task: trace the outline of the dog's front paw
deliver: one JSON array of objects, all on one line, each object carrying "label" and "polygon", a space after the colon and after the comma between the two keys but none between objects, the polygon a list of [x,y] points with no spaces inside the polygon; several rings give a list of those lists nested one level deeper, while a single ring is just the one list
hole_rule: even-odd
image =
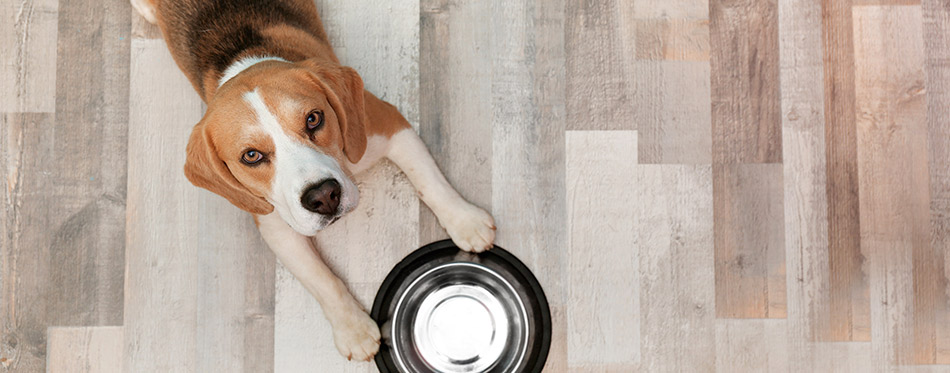
[{"label": "dog's front paw", "polygon": [[449,235],[455,244],[464,251],[478,253],[490,249],[494,243],[496,228],[492,216],[485,211],[473,205],[463,201],[460,206],[448,211],[446,219],[443,221],[443,225]]},{"label": "dog's front paw", "polygon": [[380,343],[380,331],[375,321],[371,319],[367,313],[360,309],[355,309],[339,318],[333,325],[333,332],[335,345],[340,353],[349,360],[370,361],[378,351]]}]

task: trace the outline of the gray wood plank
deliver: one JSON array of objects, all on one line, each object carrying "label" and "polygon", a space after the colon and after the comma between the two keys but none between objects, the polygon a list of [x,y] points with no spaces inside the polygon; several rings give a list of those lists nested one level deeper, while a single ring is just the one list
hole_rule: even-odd
[{"label": "gray wood plank", "polygon": [[639,268],[640,246],[636,238],[638,196],[615,186],[623,185],[636,178],[635,169],[637,160],[636,131],[569,131],[566,135],[566,173],[568,236],[568,361],[570,368],[588,366],[631,365],[640,363],[641,315],[629,311],[640,309],[640,284],[638,274],[630,269]]},{"label": "gray wood plank", "polygon": [[54,145],[50,170],[55,176],[47,200],[56,207],[50,210],[51,219],[50,256],[49,286],[52,290],[50,297],[58,301],[48,304],[52,325],[120,325],[123,318],[124,232],[129,98],[128,97],[130,5],[122,0],[110,0],[101,2],[62,2],[59,9],[59,27],[56,79],[57,88]]},{"label": "gray wood plank", "polygon": [[[491,78],[492,100],[492,131],[491,196],[495,222],[498,227],[496,242],[520,258],[536,274],[553,308],[565,308],[566,238],[564,159],[565,102],[564,83],[564,1],[537,0],[529,2],[494,1],[492,5],[492,71]],[[563,319],[555,318],[552,350],[567,350],[567,329]],[[546,370],[567,371],[567,354],[550,354]]]},{"label": "gray wood plank", "polygon": [[4,91],[0,98],[0,112],[51,112],[55,110],[57,51],[56,38],[59,0],[37,0],[33,1],[4,1],[0,6],[0,47],[3,51],[0,55],[0,86],[4,87]]},{"label": "gray wood plank", "polygon": [[47,162],[54,149],[54,140],[49,131],[53,124],[53,115],[44,113],[26,114],[3,114],[0,118],[3,139],[2,158],[4,168],[5,192],[3,196],[3,234],[0,246],[0,277],[3,287],[0,320],[3,338],[0,343],[0,361],[8,370],[43,371],[46,358],[46,328],[50,323],[47,294],[53,291],[47,284],[50,251],[47,225],[50,219],[59,215],[49,213],[48,208],[30,208],[34,206],[42,206],[53,181],[52,173]]},{"label": "gray wood plank", "polygon": [[130,79],[130,132],[136,135],[129,137],[128,216],[127,226],[124,369],[131,371],[162,370],[195,371],[199,369],[198,322],[198,286],[199,280],[198,249],[207,249],[206,245],[225,245],[235,241],[227,239],[227,225],[216,223],[222,221],[234,222],[241,213],[224,199],[193,186],[185,179],[182,169],[185,159],[185,149],[191,127],[201,119],[202,102],[172,59],[162,40],[135,39],[132,44],[132,67]]},{"label": "gray wood plank", "polygon": [[828,205],[826,189],[826,164],[824,88],[821,3],[807,0],[779,2],[780,70],[782,119],[784,207],[787,299],[787,317],[789,356],[795,367],[804,370],[828,370],[827,365],[818,364],[813,355],[822,351],[812,343],[817,340],[829,340],[831,315],[829,286],[832,276],[829,270],[828,227]]},{"label": "gray wood plank", "polygon": [[950,57],[950,3],[931,0],[923,0],[922,5],[924,47],[926,55],[926,84],[928,95],[928,133],[929,147],[932,238],[933,249],[938,255],[935,262],[937,274],[944,273],[937,286],[938,290],[935,301],[936,311],[936,363],[941,364],[950,364],[950,287],[950,104]]},{"label": "gray wood plank", "polygon": [[122,371],[123,341],[123,328],[115,326],[106,326],[104,327],[56,327],[50,328],[48,334],[49,338],[48,345],[49,357],[47,371],[59,373],[82,373],[115,372]]},{"label": "gray wood plank", "polygon": [[711,371],[715,368],[716,354],[715,281],[713,239],[713,208],[711,178],[711,167],[707,165],[641,165],[636,167],[635,189],[639,203],[637,210],[637,245],[641,248],[639,271],[641,288],[640,295],[641,371],[648,372],[695,371]]},{"label": "gray wood plank", "polygon": [[[491,64],[492,52],[491,25],[491,1],[432,0],[420,0],[419,58],[420,91],[419,96],[419,131],[430,152],[450,183],[471,203],[491,212],[492,121],[490,117],[492,110]],[[420,215],[420,242],[425,243],[448,237],[428,208],[422,208]]]},{"label": "gray wood plank", "polygon": [[712,135],[711,130],[710,71],[709,62],[681,61],[635,61],[634,68],[636,92],[634,96],[635,115],[640,143],[638,146],[640,162],[644,164],[711,164]]},{"label": "gray wood plank", "polygon": [[632,83],[629,79],[629,60],[633,60],[635,25],[627,8],[630,3],[612,0],[608,1],[566,1],[565,33],[567,112],[567,124],[569,130],[590,130],[609,129],[634,130],[638,127],[633,119],[634,108]]}]

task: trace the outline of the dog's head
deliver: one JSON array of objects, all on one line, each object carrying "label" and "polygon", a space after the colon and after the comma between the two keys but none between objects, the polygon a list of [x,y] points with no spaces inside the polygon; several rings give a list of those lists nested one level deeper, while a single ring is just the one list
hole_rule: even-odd
[{"label": "dog's head", "polygon": [[311,236],[354,209],[358,202],[359,192],[343,164],[358,162],[366,148],[363,82],[353,69],[335,64],[306,61],[295,63],[269,61],[260,63],[246,70],[223,85],[211,101],[204,117],[194,128],[188,144],[185,174],[193,184],[223,196],[239,208],[261,216],[276,211],[296,232]]}]

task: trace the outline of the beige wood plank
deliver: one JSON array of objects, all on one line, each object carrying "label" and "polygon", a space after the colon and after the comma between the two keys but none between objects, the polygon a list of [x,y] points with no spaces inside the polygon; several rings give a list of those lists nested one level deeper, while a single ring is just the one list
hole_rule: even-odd
[{"label": "beige wood plank", "polygon": [[[517,256],[529,267],[540,281],[552,309],[565,309],[566,239],[564,156],[565,103],[564,82],[564,1],[538,0],[530,2],[515,2],[499,0],[492,4],[492,108],[492,205],[497,230],[496,242]],[[554,317],[552,350],[566,353],[550,353],[545,369],[553,371],[567,371],[567,320],[561,312]]]},{"label": "beige wood plank", "polygon": [[829,286],[830,327],[820,339],[832,341],[870,341],[871,335],[869,280],[867,276],[867,253],[862,252],[860,228],[857,138],[855,121],[854,44],[851,0],[822,0],[822,22],[824,65],[826,160],[828,219],[829,270],[833,274]]},{"label": "beige wood plank", "polygon": [[780,67],[782,120],[784,206],[787,301],[788,355],[794,367],[806,371],[826,371],[825,366],[815,362],[815,355],[821,353],[821,348],[814,345],[815,340],[826,340],[830,327],[829,284],[832,278],[829,268],[825,124],[821,2],[806,0],[779,2]]},{"label": "beige wood plank", "polygon": [[871,286],[872,344],[875,362],[892,364],[933,363],[935,359],[934,283],[937,277],[933,264],[937,257],[931,245],[930,218],[930,194],[924,64],[925,60],[921,27],[922,16],[920,7],[861,6],[854,8],[855,80],[862,244],[871,255]]},{"label": "beige wood plank", "polygon": [[[815,344],[814,361],[814,366],[809,368],[813,371],[838,372],[849,372],[858,373],[871,372],[876,370],[871,358],[871,342],[820,342]],[[807,364],[810,360],[799,360],[799,366]],[[884,367],[876,366],[877,371]]]},{"label": "beige wood plank", "polygon": [[[227,224],[218,224],[219,220],[234,223],[241,213],[222,198],[193,186],[186,180],[182,171],[189,131],[202,115],[202,102],[172,59],[162,40],[135,39],[132,43],[132,70],[130,76],[130,133],[136,134],[129,137],[128,205],[125,298],[125,339],[124,368],[129,371],[160,370],[198,370],[198,249],[235,242],[226,237],[235,233],[227,230]],[[234,244],[230,249],[241,249]]]},{"label": "beige wood plank", "polygon": [[634,59],[635,49],[633,38],[636,28],[627,8],[631,3],[611,0],[591,2],[566,1],[565,40],[566,63],[567,125],[570,130],[636,130],[636,124],[633,120],[633,89],[628,70],[630,64],[626,61]]},{"label": "beige wood plank", "polygon": [[638,226],[635,209],[639,205],[637,196],[615,186],[625,185],[635,178],[637,136],[635,131],[569,131],[566,135],[566,172],[568,235],[568,362],[571,367],[637,364],[640,360],[640,315],[630,310],[640,310],[640,288],[638,275],[629,269],[639,267],[639,249],[634,228]]},{"label": "beige wood plank", "polygon": [[708,19],[709,11],[709,4],[710,0],[639,0],[633,2],[634,10],[637,19]]},{"label": "beige wood plank", "polygon": [[665,60],[704,61],[708,63],[710,58],[709,39],[709,24],[708,15],[703,15],[703,19],[636,19],[636,56],[638,60]]},{"label": "beige wood plank", "polygon": [[779,164],[755,164],[723,165],[713,164],[713,183],[715,234],[716,306],[717,318],[786,318],[786,280],[783,211],[783,167]]},{"label": "beige wood plank", "polygon": [[716,356],[715,363],[717,372],[771,372],[790,371],[791,366],[787,354],[787,328],[785,320],[740,319],[721,319],[716,321]]},{"label": "beige wood plank", "polygon": [[634,67],[636,93],[633,98],[636,111],[634,117],[637,123],[639,143],[638,147],[640,163],[681,164],[710,164],[712,147],[710,99],[710,68],[708,62],[681,61],[636,61]]},{"label": "beige wood plank", "polygon": [[780,163],[782,154],[779,79],[779,58],[777,9],[776,0],[747,1],[712,0],[709,4],[711,59],[712,131],[712,154],[714,163]]},{"label": "beige wood plank", "polygon": [[56,103],[57,26],[59,2],[55,0],[35,0],[31,1],[4,1],[0,6],[0,47],[3,51],[0,55],[0,86],[5,91],[0,97],[0,112],[54,112]]},{"label": "beige wood plank", "polygon": [[[419,132],[445,177],[468,201],[491,212],[492,191],[491,184],[492,134],[491,105],[491,28],[491,1],[441,0],[421,0],[420,4],[419,53]],[[420,242],[425,243],[448,237],[428,208],[422,208],[420,214]]]},{"label": "beige wood plank", "polygon": [[942,253],[943,259],[938,255],[934,263],[937,267],[936,272],[943,285],[937,287],[935,302],[936,362],[940,364],[950,364],[950,294],[950,163],[950,104],[950,57],[950,8],[950,3],[931,0],[924,0],[922,9],[924,46],[926,54],[926,65],[928,101],[928,134],[929,145],[932,240],[933,249],[938,253]]},{"label": "beige wood plank", "polygon": [[636,167],[635,189],[637,194],[637,244],[641,249],[639,271],[641,288],[640,294],[641,372],[693,371],[713,371],[716,362],[715,285],[713,238],[713,208],[710,166],[642,165]]},{"label": "beige wood plank", "polygon": [[[360,190],[360,205],[356,210],[317,235],[315,244],[323,258],[367,310],[371,308],[377,287],[397,262],[420,246],[419,219],[420,204],[412,185],[395,165],[385,162],[355,177]],[[411,0],[395,2],[384,8],[371,1],[338,2],[329,0],[316,2],[329,37],[342,63],[353,67],[361,74],[367,90],[397,106],[411,123],[418,123],[419,81],[418,59],[419,51],[419,3]],[[375,372],[375,364],[348,361],[335,349],[331,328],[317,302],[283,266],[278,266],[275,317],[274,370],[286,372],[311,371],[316,367],[327,372]]]},{"label": "beige wood plank", "polygon": [[105,327],[53,327],[48,330],[48,360],[47,371],[61,373],[81,373],[114,372],[122,371],[123,341],[123,327],[107,326]]}]

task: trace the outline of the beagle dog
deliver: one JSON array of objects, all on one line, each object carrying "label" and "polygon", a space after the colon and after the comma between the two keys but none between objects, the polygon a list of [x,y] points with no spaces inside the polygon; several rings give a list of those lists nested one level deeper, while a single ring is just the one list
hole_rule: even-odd
[{"label": "beagle dog", "polygon": [[184,173],[194,185],[210,190],[253,215],[265,241],[277,257],[318,301],[332,327],[335,346],[348,359],[370,360],[378,350],[381,335],[377,325],[322,260],[310,238],[358,206],[359,191],[352,177],[386,157],[404,172],[455,243],[464,250],[478,252],[491,248],[495,237],[493,216],[466,201],[449,185],[419,137],[396,108],[365,90],[360,76],[351,68],[342,66],[332,50],[313,0],[130,0],[140,15],[160,27],[172,56],[207,105],[207,112],[191,132]]}]

